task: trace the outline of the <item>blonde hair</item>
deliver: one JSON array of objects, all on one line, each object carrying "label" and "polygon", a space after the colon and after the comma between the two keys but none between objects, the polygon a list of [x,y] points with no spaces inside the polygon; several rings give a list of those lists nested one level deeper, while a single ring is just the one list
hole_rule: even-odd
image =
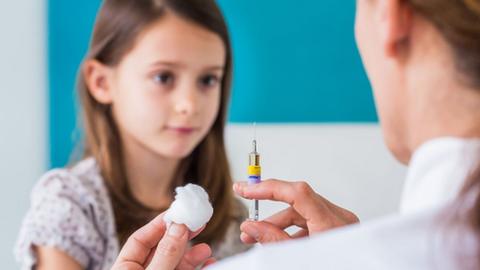
[{"label": "blonde hair", "polygon": [[407,0],[415,11],[434,24],[453,50],[457,67],[463,81],[476,88],[480,88],[480,0]]}]

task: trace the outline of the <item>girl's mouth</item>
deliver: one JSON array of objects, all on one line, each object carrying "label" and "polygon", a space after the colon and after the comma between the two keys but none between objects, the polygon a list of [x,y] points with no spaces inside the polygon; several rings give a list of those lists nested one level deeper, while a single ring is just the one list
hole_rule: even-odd
[{"label": "girl's mouth", "polygon": [[182,126],[167,126],[166,129],[175,133],[182,135],[189,135],[197,131],[199,128],[194,127]]}]

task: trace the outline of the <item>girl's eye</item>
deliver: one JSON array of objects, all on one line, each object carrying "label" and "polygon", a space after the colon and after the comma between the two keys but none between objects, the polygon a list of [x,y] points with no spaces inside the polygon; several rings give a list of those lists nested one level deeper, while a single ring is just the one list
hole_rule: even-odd
[{"label": "girl's eye", "polygon": [[201,78],[200,79],[200,86],[203,88],[211,88],[216,87],[219,83],[220,80],[218,76],[214,75],[207,75]]},{"label": "girl's eye", "polygon": [[157,74],[154,77],[155,82],[161,85],[172,85],[174,81],[174,76],[172,73],[168,72],[165,72]]}]

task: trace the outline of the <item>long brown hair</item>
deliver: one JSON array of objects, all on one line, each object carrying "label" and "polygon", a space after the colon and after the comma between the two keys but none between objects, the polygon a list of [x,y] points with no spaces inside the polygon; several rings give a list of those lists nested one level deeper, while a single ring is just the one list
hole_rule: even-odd
[{"label": "long brown hair", "polygon": [[[472,88],[477,89],[480,93],[480,0],[407,0],[416,12],[434,24],[453,50],[455,56],[455,60],[460,80]],[[463,189],[454,207],[461,215],[455,214],[456,220],[452,222],[462,225],[466,225],[476,238],[477,247],[476,254],[477,254],[474,269],[480,269],[480,163],[478,168],[474,170]],[[466,212],[459,209],[466,205],[469,207]]]},{"label": "long brown hair", "polygon": [[[94,59],[108,66],[114,67],[132,49],[137,38],[141,32],[160,18],[167,12],[171,12],[216,34],[223,40],[226,50],[225,76],[221,84],[221,102],[218,114],[210,131],[189,156],[182,160],[170,188],[173,195],[174,187],[191,181],[204,187],[208,193],[215,210],[212,218],[204,231],[195,240],[199,242],[216,243],[222,240],[231,220],[244,214],[231,190],[232,181],[224,143],[224,132],[232,75],[232,55],[228,32],[224,19],[214,0],[104,0],[98,14],[86,59]],[[81,71],[78,80],[78,93],[82,107],[82,120],[84,132],[83,157],[95,157],[102,176],[109,191],[114,212],[119,241],[122,246],[131,233],[146,223],[163,209],[150,209],[134,198],[128,185],[119,133],[111,111],[111,106],[98,103],[88,90]]]}]

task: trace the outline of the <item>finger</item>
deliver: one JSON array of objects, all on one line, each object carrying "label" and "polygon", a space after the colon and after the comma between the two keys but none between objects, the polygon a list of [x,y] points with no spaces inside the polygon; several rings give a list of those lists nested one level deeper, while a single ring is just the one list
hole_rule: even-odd
[{"label": "finger", "polygon": [[[306,221],[291,207],[289,207],[265,219],[266,222],[270,223],[278,228],[283,230],[293,225],[295,225],[302,228],[307,229]],[[257,241],[246,233],[242,232],[240,236],[241,241],[246,244],[255,244]]]},{"label": "finger", "polygon": [[240,230],[252,238],[257,242],[264,244],[264,243],[277,242],[287,240],[291,237],[284,231],[269,223],[264,221],[254,222],[247,222],[241,223]]},{"label": "finger", "polygon": [[157,248],[151,262],[146,269],[154,269],[173,270],[178,265],[182,258],[184,254],[188,244],[188,229],[185,225],[181,225],[173,223],[168,228],[167,232],[157,245]]},{"label": "finger", "polygon": [[307,225],[305,220],[294,208],[290,207],[287,208],[263,220],[274,225],[278,228],[281,229],[285,229],[293,225],[306,229]]},{"label": "finger", "polygon": [[[153,257],[156,251],[156,247],[155,247],[151,249],[150,253],[147,257],[146,262],[142,265],[146,265],[145,266],[150,264]],[[206,226],[201,226],[203,227],[198,230],[190,233],[189,240],[193,239],[194,238],[200,233],[202,232],[205,227]],[[168,225],[167,226],[168,228]]]},{"label": "finger", "polygon": [[[249,244],[249,245],[257,243],[257,242],[254,238],[247,234],[243,232],[241,232],[240,237],[241,241],[245,244]],[[302,238],[308,236],[309,234],[307,229],[302,229],[298,231],[291,235],[290,234],[290,238],[296,239],[297,238]]]},{"label": "finger", "polygon": [[195,269],[203,264],[210,258],[212,253],[211,248],[206,244],[204,243],[193,246],[188,252],[187,251],[183,258],[179,264],[177,268],[179,270],[191,270]]},{"label": "finger", "polygon": [[326,228],[331,228],[332,218],[332,212],[328,201],[313,191],[313,189],[305,182],[289,182],[280,180],[270,179],[254,185],[250,185],[243,182],[238,182],[234,184],[234,189],[237,194],[248,199],[268,200],[284,202],[292,206],[297,213],[305,220],[308,225],[312,221],[318,224],[319,230]]},{"label": "finger", "polygon": [[340,213],[340,217],[341,217],[345,224],[352,224],[357,223],[359,222],[359,218],[353,213],[344,208],[338,206],[328,201],[327,202],[328,204],[331,209],[334,209],[331,211],[335,211],[339,213]]},{"label": "finger", "polygon": [[143,265],[145,266],[150,264],[151,260],[152,260],[154,255],[156,251],[156,247],[154,247],[150,252],[150,253],[147,258],[145,263]]},{"label": "finger", "polygon": [[151,251],[158,243],[164,234],[165,232],[166,226],[163,220],[163,213],[162,213],[150,222],[132,234],[127,240],[120,252],[115,265],[134,263],[140,265],[144,265]]},{"label": "finger", "polygon": [[254,238],[243,232],[241,232],[240,237],[241,241],[245,244],[250,245],[257,243],[257,242]]},{"label": "finger", "polygon": [[269,179],[254,185],[249,184],[245,182],[238,182],[234,184],[234,191],[239,195],[247,199],[267,200],[278,201],[284,202],[292,205],[299,199],[306,197],[298,195],[310,195],[308,194],[298,194],[301,193],[309,193],[312,191],[308,184],[304,182],[291,182],[280,180],[273,179]]}]

